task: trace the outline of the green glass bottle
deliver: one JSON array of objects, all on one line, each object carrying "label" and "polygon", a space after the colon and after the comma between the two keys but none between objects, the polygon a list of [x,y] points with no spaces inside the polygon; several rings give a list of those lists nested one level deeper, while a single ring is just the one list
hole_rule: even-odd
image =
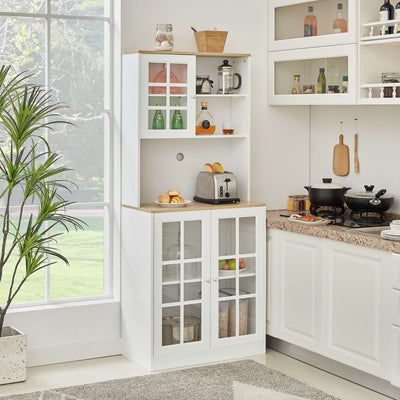
[{"label": "green glass bottle", "polygon": [[[165,128],[163,115],[160,109],[156,110],[153,118],[152,129],[159,129],[157,130],[163,129]],[[155,105],[158,107],[161,105],[159,104]]]},{"label": "green glass bottle", "polygon": [[[183,129],[183,119],[180,110],[175,110],[172,120],[171,125],[171,129]],[[176,107],[179,107],[179,104],[176,104]]]}]

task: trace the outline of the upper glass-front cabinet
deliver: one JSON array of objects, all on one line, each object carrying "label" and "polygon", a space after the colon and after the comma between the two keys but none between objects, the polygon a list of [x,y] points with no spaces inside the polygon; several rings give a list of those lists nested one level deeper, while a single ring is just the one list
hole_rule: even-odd
[{"label": "upper glass-front cabinet", "polygon": [[[316,1],[300,0],[269,0],[269,51],[294,49],[345,44],[356,43],[356,0],[320,0]],[[338,26],[334,27],[334,23],[337,18],[338,3],[342,4],[341,14],[347,26],[339,31]],[[305,29],[305,19],[311,13],[316,19],[316,32]],[[309,14],[309,7],[312,7],[312,12]]]},{"label": "upper glass-front cabinet", "polygon": [[141,88],[141,108],[142,112],[141,119],[141,138],[175,137],[193,136],[195,120],[194,116],[196,103],[195,102],[195,83],[193,78],[195,75],[195,57],[191,56],[163,55],[162,59],[156,55],[144,55],[142,59],[142,75],[141,84],[145,86]]},{"label": "upper glass-front cabinet", "polygon": [[[338,46],[329,46],[321,48],[316,48],[282,51],[269,53],[269,104],[276,105],[294,105],[307,104],[311,105],[332,104],[356,104],[356,81],[357,49],[355,44]],[[318,79],[321,67],[323,68],[326,82],[322,92],[324,93],[319,93],[318,86]],[[300,93],[293,94],[294,75],[300,76]],[[344,91],[344,83],[347,77],[347,87]]]}]

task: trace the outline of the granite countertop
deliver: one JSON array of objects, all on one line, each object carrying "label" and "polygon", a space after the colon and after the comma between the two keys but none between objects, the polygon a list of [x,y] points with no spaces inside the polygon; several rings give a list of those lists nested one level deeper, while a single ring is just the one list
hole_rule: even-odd
[{"label": "granite countertop", "polygon": [[277,229],[297,233],[344,242],[390,252],[400,253],[400,241],[393,241],[384,239],[376,235],[368,233],[355,231],[346,227],[331,225],[315,226],[311,226],[304,224],[290,221],[285,217],[281,217],[280,214],[288,215],[288,210],[275,210],[273,211],[267,211],[267,228]]}]

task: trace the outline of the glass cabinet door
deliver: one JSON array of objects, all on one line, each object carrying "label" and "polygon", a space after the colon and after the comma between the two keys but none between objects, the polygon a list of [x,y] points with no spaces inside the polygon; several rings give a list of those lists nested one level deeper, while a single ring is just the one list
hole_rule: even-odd
[{"label": "glass cabinet door", "polygon": [[194,135],[194,125],[195,117],[193,113],[195,108],[194,90],[195,68],[195,60],[193,56],[163,55],[150,55],[143,58],[142,72],[143,76],[142,99],[142,137],[181,137],[190,134]]},{"label": "glass cabinet door", "polygon": [[155,269],[154,273],[155,325],[155,352],[165,352],[167,348],[197,344],[201,346],[207,341],[209,293],[209,283],[205,283],[209,269],[208,265],[209,255],[208,244],[204,237],[206,223],[200,213],[200,219],[194,216],[184,215],[189,213],[167,213],[157,217],[156,230],[154,264]]},{"label": "glass cabinet door", "polygon": [[252,208],[239,210],[225,210],[213,212],[216,217],[211,219],[213,225],[212,232],[216,232],[217,242],[212,244],[211,263],[213,280],[218,284],[212,290],[212,306],[217,309],[212,314],[214,331],[211,336],[217,343],[235,337],[248,337],[259,333],[259,318],[264,305],[262,301],[265,291],[264,271],[259,267],[264,255],[259,236],[261,222],[261,217]]}]

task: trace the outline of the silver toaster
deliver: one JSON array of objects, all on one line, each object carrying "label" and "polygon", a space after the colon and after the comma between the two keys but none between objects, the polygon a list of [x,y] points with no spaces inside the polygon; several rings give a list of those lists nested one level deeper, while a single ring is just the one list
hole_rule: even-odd
[{"label": "silver toaster", "polygon": [[237,196],[237,183],[235,175],[231,172],[226,171],[222,173],[216,173],[201,171],[197,177],[196,194],[193,199],[196,201],[213,204],[228,203],[233,203],[240,202],[240,200]]}]

